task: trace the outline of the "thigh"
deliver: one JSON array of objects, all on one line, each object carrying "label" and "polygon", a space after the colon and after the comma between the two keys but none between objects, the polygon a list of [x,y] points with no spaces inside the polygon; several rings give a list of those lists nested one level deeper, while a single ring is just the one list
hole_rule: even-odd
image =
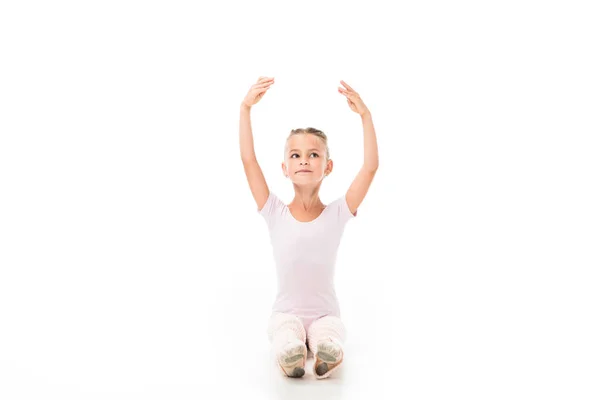
[{"label": "thigh", "polygon": [[309,346],[313,352],[318,342],[322,340],[326,340],[330,338],[334,338],[341,343],[345,342],[347,335],[346,329],[340,317],[327,315],[329,316],[324,316],[315,320],[308,328],[307,334]]},{"label": "thigh", "polygon": [[269,319],[267,333],[270,341],[273,341],[273,336],[279,332],[291,330],[294,334],[294,336],[303,341],[306,341],[306,332],[302,320],[297,316],[292,314],[279,312],[273,312]]}]

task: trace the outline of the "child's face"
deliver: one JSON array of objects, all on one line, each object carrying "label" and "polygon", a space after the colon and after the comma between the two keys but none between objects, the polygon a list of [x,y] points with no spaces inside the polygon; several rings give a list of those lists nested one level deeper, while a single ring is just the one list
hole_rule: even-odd
[{"label": "child's face", "polygon": [[[325,174],[330,172],[333,165],[331,160],[326,160],[326,149],[324,144],[321,139],[314,135],[310,134],[298,134],[290,137],[288,140],[285,151],[285,159],[282,166],[284,174],[290,178],[293,182],[298,184],[314,182],[322,180]],[[311,172],[298,172],[302,170],[308,170]]]}]

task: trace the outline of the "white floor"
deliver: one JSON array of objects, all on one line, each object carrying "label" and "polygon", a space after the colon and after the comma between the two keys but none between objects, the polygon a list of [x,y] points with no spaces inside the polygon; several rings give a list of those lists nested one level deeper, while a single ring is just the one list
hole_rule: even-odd
[{"label": "white floor", "polygon": [[[231,329],[218,342],[231,342],[231,346],[225,346],[227,355],[239,359],[234,364],[222,359],[215,363],[226,372],[213,380],[211,392],[227,398],[286,399],[337,399],[366,398],[380,391],[385,386],[383,378],[377,376],[377,371],[381,371],[382,366],[381,353],[375,336],[370,328],[360,329],[361,324],[354,324],[350,311],[346,324],[348,331],[348,338],[344,347],[345,354],[343,366],[326,379],[317,380],[313,373],[314,356],[310,351],[305,370],[306,374],[301,378],[289,378],[282,375],[272,360],[266,332],[266,320],[263,328],[244,333],[250,338],[253,345],[247,346],[235,339]],[[232,327],[241,321],[223,321],[226,326]],[[250,325],[255,317],[239,317]],[[363,321],[364,325],[373,320],[367,316],[368,321]],[[372,342],[365,340],[365,338],[373,338]],[[267,315],[263,310],[259,316]],[[387,368],[396,368],[391,365]]]},{"label": "white floor", "polygon": [[[13,275],[14,290],[2,292],[12,301],[3,303],[0,336],[0,400],[39,399],[146,399],[399,399],[535,399],[596,399],[598,345],[595,320],[576,293],[571,293],[571,302],[543,290],[529,278],[508,282],[496,279],[494,286],[469,286],[458,278],[448,284],[441,269],[437,278],[400,273],[404,279],[372,281],[364,278],[358,291],[350,269],[340,273],[339,293],[348,334],[343,367],[326,380],[316,380],[312,372],[313,359],[309,359],[304,378],[294,379],[282,376],[271,361],[266,330],[272,292],[257,281],[227,278],[225,273],[214,272],[214,282],[200,279],[181,280],[181,269],[171,269],[158,275],[152,272],[153,284],[137,275],[94,276],[94,285],[85,286],[87,279],[73,271],[70,280],[84,286],[67,285],[64,274],[37,280]],[[172,288],[168,293],[157,289]]]}]

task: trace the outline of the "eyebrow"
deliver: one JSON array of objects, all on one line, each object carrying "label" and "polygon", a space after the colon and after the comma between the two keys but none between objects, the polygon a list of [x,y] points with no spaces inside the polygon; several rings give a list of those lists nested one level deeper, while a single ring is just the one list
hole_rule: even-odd
[{"label": "eyebrow", "polygon": [[[320,151],[320,150],[316,148],[311,148],[313,149],[309,149],[309,151],[316,150],[316,151]],[[293,149],[289,150],[289,152],[298,151],[300,150],[297,149]]]}]

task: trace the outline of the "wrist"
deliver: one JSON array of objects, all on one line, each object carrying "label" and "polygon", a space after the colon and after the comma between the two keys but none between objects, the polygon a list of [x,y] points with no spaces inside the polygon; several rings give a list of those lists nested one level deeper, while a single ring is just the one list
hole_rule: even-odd
[{"label": "wrist", "polygon": [[251,107],[246,104],[242,102],[240,106],[240,110],[243,111],[250,111]]}]

